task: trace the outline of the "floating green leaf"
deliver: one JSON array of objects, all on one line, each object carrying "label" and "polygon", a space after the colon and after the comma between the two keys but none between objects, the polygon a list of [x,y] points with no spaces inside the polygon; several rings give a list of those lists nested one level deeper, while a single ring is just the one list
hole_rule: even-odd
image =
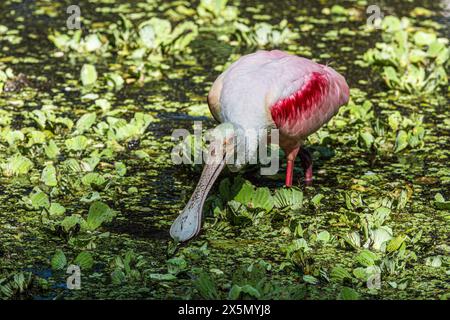
[{"label": "floating green leaf", "polygon": [[54,140],[50,140],[44,148],[44,149],[46,156],[50,159],[55,159],[60,153],[60,151]]},{"label": "floating green leaf", "polygon": [[96,69],[94,65],[86,64],[84,64],[81,70],[80,78],[83,85],[84,86],[90,86],[94,85],[97,80],[98,75]]},{"label": "floating green leaf", "polygon": [[50,215],[52,215],[59,216],[64,214],[66,210],[65,207],[60,204],[56,202],[52,202],[50,205],[49,210],[48,210]]},{"label": "floating green leaf", "polygon": [[89,143],[90,142],[88,138],[82,135],[80,135],[73,138],[67,139],[65,142],[67,149],[75,151],[83,151],[88,147]]},{"label": "floating green leaf", "polygon": [[331,238],[331,237],[328,231],[324,230],[325,231],[321,231],[317,236],[317,240],[322,242],[325,243],[329,242]]},{"label": "floating green leaf", "polygon": [[368,250],[362,250],[355,259],[358,263],[365,267],[367,267],[375,265],[375,262],[380,259],[379,258],[378,255]]},{"label": "floating green leaf", "polygon": [[91,204],[87,218],[86,223],[86,227],[90,230],[94,230],[101,226],[105,222],[109,222],[115,217],[116,213],[115,211],[111,209],[108,205],[100,201],[96,201]]},{"label": "floating green leaf", "polygon": [[32,161],[26,157],[21,155],[22,154],[16,154],[8,159],[6,163],[2,163],[1,166],[3,170],[3,174],[6,176],[20,175],[27,174],[33,167],[34,166]]},{"label": "floating green leaf", "polygon": [[400,247],[404,242],[407,236],[401,235],[390,240],[386,248],[387,253],[388,252],[392,252],[398,250]]},{"label": "floating green leaf", "polygon": [[219,299],[219,295],[217,287],[212,278],[207,273],[203,272],[201,272],[197,278],[194,283],[194,285],[197,290],[204,299]]},{"label": "floating green leaf", "polygon": [[78,265],[82,270],[87,270],[91,269],[94,263],[93,257],[92,256],[90,252],[84,251],[79,254],[78,255],[74,261],[74,264]]},{"label": "floating green leaf", "polygon": [[161,274],[151,273],[153,274],[149,274],[149,278],[153,280],[162,281],[171,281],[177,279],[175,275],[168,273],[170,274]]},{"label": "floating green leaf", "polygon": [[299,189],[295,188],[284,188],[282,189],[277,189],[274,196],[274,203],[275,207],[282,209],[287,208],[294,210],[301,208],[303,204],[303,193]]},{"label": "floating green leaf", "polygon": [[43,170],[41,176],[41,180],[45,185],[50,186],[56,186],[58,183],[56,175],[56,169],[52,164],[48,164]]},{"label": "floating green leaf", "polygon": [[337,266],[333,268],[330,274],[331,279],[334,281],[338,282],[342,282],[346,279],[350,279],[352,278],[351,274],[347,271],[347,269],[341,266]]},{"label": "floating green leaf", "polygon": [[62,250],[58,249],[53,256],[51,260],[51,263],[52,269],[57,270],[61,270],[66,266],[67,262],[66,256]]},{"label": "floating green leaf", "polygon": [[445,210],[449,210],[450,208],[450,201],[446,201],[444,197],[443,197],[441,193],[437,193],[435,196],[435,202],[434,200],[435,205],[438,209]]},{"label": "floating green leaf", "polygon": [[86,114],[85,114],[81,117],[78,120],[76,124],[76,131],[78,134],[82,134],[86,131],[95,123],[96,119],[96,114],[94,113],[88,113]]},{"label": "floating green leaf", "polygon": [[247,285],[241,286],[234,284],[230,290],[229,295],[229,299],[232,300],[236,300],[240,298],[242,294],[246,294],[250,296],[255,298],[259,298],[261,295],[259,291],[255,288],[253,286],[249,285]]}]

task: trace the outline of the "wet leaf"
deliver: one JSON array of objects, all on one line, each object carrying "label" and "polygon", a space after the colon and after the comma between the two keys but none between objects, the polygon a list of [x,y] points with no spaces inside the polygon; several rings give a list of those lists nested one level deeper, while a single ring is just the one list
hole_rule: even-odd
[{"label": "wet leaf", "polygon": [[322,242],[325,243],[329,242],[331,238],[331,237],[328,231],[325,230],[325,231],[320,232],[317,236],[317,240]]},{"label": "wet leaf", "polygon": [[60,204],[56,202],[52,202],[50,205],[49,210],[49,214],[51,215],[60,216],[64,214],[66,210],[65,207]]},{"label": "wet leaf", "polygon": [[322,194],[318,194],[316,195],[311,199],[311,203],[316,207],[319,207],[322,199],[324,198],[324,195]]},{"label": "wet leaf", "polygon": [[172,274],[161,274],[151,273],[153,274],[149,274],[149,278],[153,280],[162,281],[172,281],[178,279]]},{"label": "wet leaf", "polygon": [[304,275],[303,277],[303,281],[305,281],[307,283],[312,284],[314,285],[319,283],[319,280],[313,276],[309,275]]},{"label": "wet leaf", "polygon": [[92,186],[101,187],[106,184],[107,181],[106,180],[103,176],[95,172],[92,172],[88,173],[81,178],[81,182],[86,186]]},{"label": "wet leaf", "polygon": [[274,203],[275,207],[282,209],[287,208],[294,210],[302,207],[303,203],[303,193],[299,190],[295,188],[284,188],[282,189],[277,189],[274,196]]},{"label": "wet leaf", "polygon": [[50,159],[54,159],[60,154],[60,150],[56,144],[54,140],[50,140],[44,148],[46,156]]},{"label": "wet leaf", "polygon": [[405,240],[407,236],[401,235],[390,240],[386,248],[387,252],[392,252],[398,250]]},{"label": "wet leaf", "polygon": [[50,186],[56,186],[58,183],[56,175],[56,170],[55,168],[52,164],[48,164],[43,170],[41,176],[41,180],[45,185]]},{"label": "wet leaf", "polygon": [[408,134],[404,130],[400,130],[397,135],[395,147],[394,152],[398,152],[408,147]]},{"label": "wet leaf", "polygon": [[442,195],[443,194],[437,193],[435,196],[435,205],[438,209],[445,210],[449,210],[450,208],[450,201],[446,201]]},{"label": "wet leaf", "polygon": [[442,261],[440,256],[432,256],[434,257],[430,257],[426,258],[425,263],[428,266],[435,267],[433,268],[438,268],[442,266]]},{"label": "wet leaf", "polygon": [[367,267],[375,265],[375,261],[379,260],[379,259],[378,255],[368,250],[362,250],[355,259],[358,263],[365,267]]},{"label": "wet leaf", "polygon": [[333,281],[338,282],[342,282],[346,279],[351,279],[352,277],[350,273],[344,267],[340,266],[337,266],[333,268],[330,274],[330,277]]},{"label": "wet leaf", "polygon": [[39,190],[36,190],[36,191],[31,194],[30,194],[29,198],[31,206],[36,209],[43,208],[48,208],[50,205],[49,199],[46,193],[43,192]]},{"label": "wet leaf", "polygon": [[197,279],[194,282],[195,287],[200,294],[204,299],[218,299],[220,298],[217,287],[212,278],[207,274],[203,272],[201,272]]},{"label": "wet leaf", "polygon": [[253,205],[253,207],[257,208],[261,208],[265,210],[267,212],[271,211],[274,205],[274,202],[272,197],[268,188],[257,188],[252,195],[252,199],[251,201]]},{"label": "wet leaf", "polygon": [[242,294],[246,294],[250,296],[255,298],[259,298],[261,295],[258,290],[253,287],[254,286],[248,285],[241,286],[234,284],[231,289],[230,289],[229,296],[228,296],[230,300],[236,300],[240,298]]},{"label": "wet leaf", "polygon": [[121,176],[125,176],[127,171],[127,169],[126,165],[122,162],[115,162],[115,169],[118,175]]},{"label": "wet leaf", "polygon": [[436,34],[432,33],[422,32],[424,31],[419,31],[414,34],[414,40],[417,45],[422,46],[430,45],[432,43],[436,41]]},{"label": "wet leaf", "polygon": [[381,227],[377,229],[372,231],[371,230],[372,247],[376,250],[383,251],[387,242],[392,239],[392,232],[389,228],[385,227]]},{"label": "wet leaf", "polygon": [[63,226],[64,231],[68,233],[71,230],[76,226],[79,225],[84,225],[85,223],[84,219],[79,215],[78,214],[74,214],[70,216],[64,218],[64,219],[60,224],[62,228]]},{"label": "wet leaf", "polygon": [[168,270],[169,273],[175,275],[176,275],[187,270],[188,269],[188,265],[185,259],[184,258],[176,257],[178,258],[174,258],[167,260]]},{"label": "wet leaf", "polygon": [[67,139],[65,142],[65,144],[68,150],[77,151],[83,151],[88,147],[90,140],[84,136],[80,135],[73,138]]},{"label": "wet leaf", "polygon": [[81,134],[82,134],[90,128],[96,121],[96,114],[94,113],[88,113],[86,114],[85,114],[77,121],[76,126],[76,133]]},{"label": "wet leaf", "polygon": [[81,70],[80,77],[83,86],[91,86],[95,84],[98,76],[97,73],[95,66],[90,64],[84,64]]},{"label": "wet leaf", "polygon": [[52,269],[57,270],[62,270],[66,266],[67,262],[66,256],[62,250],[58,249],[53,256],[51,260],[51,263]]},{"label": "wet leaf", "polygon": [[32,161],[26,157],[19,154],[16,154],[8,159],[6,163],[2,163],[1,166],[3,170],[3,174],[6,176],[20,175],[27,174],[33,167],[34,166]]}]

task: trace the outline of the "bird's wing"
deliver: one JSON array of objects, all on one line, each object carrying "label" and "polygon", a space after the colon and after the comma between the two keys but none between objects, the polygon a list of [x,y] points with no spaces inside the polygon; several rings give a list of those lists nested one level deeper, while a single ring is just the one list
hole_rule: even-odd
[{"label": "bird's wing", "polygon": [[276,70],[277,80],[272,83],[266,97],[266,105],[269,109],[273,120],[275,124],[278,128],[283,128],[286,134],[299,137],[305,137],[318,129],[332,117],[338,110],[340,106],[347,103],[349,95],[349,91],[348,86],[344,78],[334,70],[326,66],[318,64],[310,60],[294,56],[289,56],[274,62],[272,67]]}]

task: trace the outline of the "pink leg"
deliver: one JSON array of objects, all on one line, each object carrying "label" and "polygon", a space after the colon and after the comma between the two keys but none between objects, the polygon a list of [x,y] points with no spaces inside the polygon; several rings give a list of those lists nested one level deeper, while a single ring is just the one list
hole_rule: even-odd
[{"label": "pink leg", "polygon": [[285,150],[285,152],[287,160],[287,164],[286,175],[285,184],[288,188],[292,186],[293,176],[294,163],[297,155],[299,151],[300,147],[296,147],[296,148],[288,150]]},{"label": "pink leg", "polygon": [[305,182],[308,183],[312,182],[313,178],[312,156],[311,156],[310,152],[303,148],[300,151],[300,156],[302,163],[302,168],[304,169],[305,175]]}]

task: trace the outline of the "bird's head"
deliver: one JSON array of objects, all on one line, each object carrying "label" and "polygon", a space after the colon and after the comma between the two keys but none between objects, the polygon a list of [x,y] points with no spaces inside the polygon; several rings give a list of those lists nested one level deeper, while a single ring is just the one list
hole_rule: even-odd
[{"label": "bird's head", "polygon": [[235,139],[234,126],[229,123],[223,123],[207,133],[206,139],[209,143],[208,150],[203,159],[205,163],[201,176],[195,190],[186,206],[171,226],[170,231],[171,237],[178,241],[186,241],[197,235],[201,228],[203,206],[208,193],[224,167],[228,157],[233,153]]},{"label": "bird's head", "polygon": [[258,147],[261,141],[261,131],[252,128],[246,129],[241,126],[227,122],[219,125],[207,134],[207,140],[210,141],[207,157],[211,156],[213,154],[219,157],[214,159],[221,161],[224,158],[225,163],[232,172],[238,171],[247,164],[256,164]]}]

